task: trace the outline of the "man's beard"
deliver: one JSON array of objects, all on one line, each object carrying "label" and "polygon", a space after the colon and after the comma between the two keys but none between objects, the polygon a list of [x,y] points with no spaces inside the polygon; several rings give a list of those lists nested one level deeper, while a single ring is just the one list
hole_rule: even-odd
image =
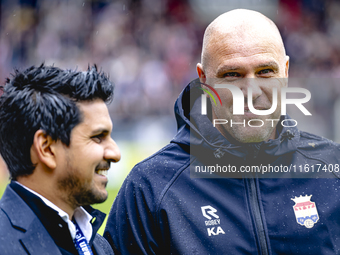
[{"label": "man's beard", "polygon": [[[236,140],[239,142],[244,143],[250,143],[266,141],[272,134],[275,129],[276,125],[273,128],[271,122],[266,122],[268,121],[263,120],[263,124],[264,123],[262,127],[249,127],[247,122],[251,119],[244,118],[246,127],[243,127],[245,126],[238,124],[232,126],[234,127],[226,126],[225,128],[228,133]],[[243,119],[234,118],[232,123],[239,123],[243,121]],[[261,121],[253,121],[251,124],[255,126],[260,125],[261,125]],[[229,123],[226,125],[230,125]]]},{"label": "man's beard", "polygon": [[89,181],[79,178],[79,176],[70,164],[68,159],[67,167],[68,165],[68,171],[67,175],[62,178],[58,180],[58,191],[65,195],[64,199],[66,199],[68,203],[75,207],[100,203],[104,202],[107,198],[107,193],[102,193],[98,191],[93,183],[93,179]]}]

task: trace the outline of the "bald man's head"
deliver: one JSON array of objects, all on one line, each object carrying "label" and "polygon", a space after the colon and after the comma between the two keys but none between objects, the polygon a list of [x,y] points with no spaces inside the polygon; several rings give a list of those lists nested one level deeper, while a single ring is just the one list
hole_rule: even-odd
[{"label": "bald man's head", "polygon": [[285,59],[286,55],[281,36],[277,27],[271,20],[259,12],[243,9],[237,9],[225,13],[219,16],[212,22],[207,27],[204,34],[201,61],[203,69],[206,70],[206,68],[209,64],[214,51],[217,47],[228,40],[229,44],[233,44],[242,46],[246,40],[251,40],[255,39],[260,40],[269,41],[269,43],[274,44],[280,52],[281,56]]},{"label": "bald man's head", "polygon": [[[197,71],[201,82],[213,86],[216,84],[231,84],[238,87],[242,92],[248,105],[248,95],[249,89],[252,91],[251,98],[254,108],[257,109],[268,110],[273,104],[273,100],[272,91],[275,87],[278,91],[287,85],[286,80],[281,78],[288,78],[289,59],[286,55],[281,36],[275,24],[269,19],[263,15],[257,12],[248,10],[238,9],[223,14],[216,18],[207,28],[204,35],[202,54],[202,63],[197,63]],[[281,106],[280,95],[278,101],[276,110],[270,114],[260,116],[253,114],[249,111],[249,107],[245,104],[244,115],[233,115],[233,98],[229,90],[216,88],[222,103],[218,104],[211,103],[212,109],[212,118],[226,120],[230,123],[238,123],[238,125],[223,124],[215,127],[230,141],[234,139],[242,143],[257,142],[275,138],[276,131],[276,126],[270,124],[266,119],[279,119]],[[249,123],[247,122],[256,123],[257,127],[239,125],[241,123]]]}]

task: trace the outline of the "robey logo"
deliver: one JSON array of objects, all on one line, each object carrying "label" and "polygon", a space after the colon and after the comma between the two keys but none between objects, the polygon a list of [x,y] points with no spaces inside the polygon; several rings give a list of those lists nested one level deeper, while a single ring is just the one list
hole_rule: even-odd
[{"label": "robey logo", "polygon": [[[203,216],[210,220],[213,218],[211,217],[212,216],[216,218],[218,219],[220,217],[214,213],[218,211],[217,210],[211,206],[209,205],[207,206],[205,206],[201,207],[202,212]],[[212,215],[210,216],[208,214]]]},{"label": "robey logo", "polygon": [[[207,220],[205,221],[205,225],[210,227],[207,228],[208,237],[209,236],[215,236],[221,234],[225,234],[225,233],[221,226],[219,226],[221,222],[218,215],[216,214],[217,210],[211,206],[209,205],[205,206],[202,206],[201,209],[203,215]],[[215,226],[213,227],[210,226]]]}]

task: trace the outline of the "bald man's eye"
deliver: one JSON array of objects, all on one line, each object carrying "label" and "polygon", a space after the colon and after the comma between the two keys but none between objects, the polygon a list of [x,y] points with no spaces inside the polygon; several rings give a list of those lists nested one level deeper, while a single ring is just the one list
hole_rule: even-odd
[{"label": "bald man's eye", "polygon": [[230,78],[236,78],[241,76],[239,73],[235,72],[228,72],[223,75],[223,76],[227,78],[229,77]]},{"label": "bald man's eye", "polygon": [[260,71],[259,70],[258,74],[263,76],[267,76],[273,74],[274,72],[274,70],[272,69],[264,69]]}]

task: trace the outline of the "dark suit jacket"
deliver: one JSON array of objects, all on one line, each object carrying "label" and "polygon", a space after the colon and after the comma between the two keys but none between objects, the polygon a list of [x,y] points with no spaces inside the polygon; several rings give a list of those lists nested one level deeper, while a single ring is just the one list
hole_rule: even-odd
[{"label": "dark suit jacket", "polygon": [[[26,254],[35,255],[61,255],[61,252],[48,232],[32,210],[14,190],[8,185],[0,201],[0,255],[28,255]],[[97,234],[92,244],[99,255],[105,255],[109,254],[113,255],[113,251],[105,239]]]}]

